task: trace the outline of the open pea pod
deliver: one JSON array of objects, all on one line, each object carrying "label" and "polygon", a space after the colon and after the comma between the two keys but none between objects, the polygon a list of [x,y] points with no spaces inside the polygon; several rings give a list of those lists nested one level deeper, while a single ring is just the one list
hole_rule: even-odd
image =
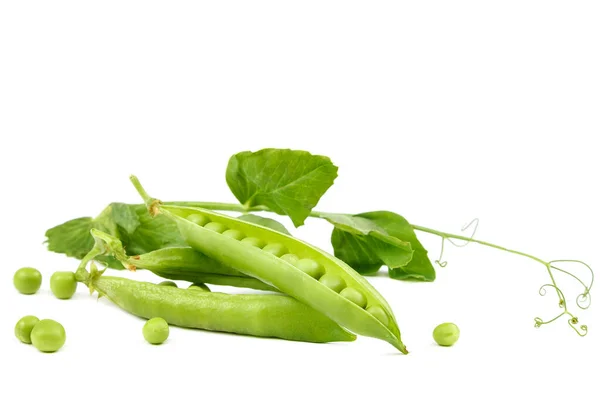
[{"label": "open pea pod", "polygon": [[134,176],[130,179],[146,203],[152,216],[161,213],[175,221],[182,236],[189,246],[224,264],[270,285],[308,305],[354,333],[387,341],[403,353],[407,353],[391,308],[381,294],[363,277],[342,261],[310,244],[268,228],[205,209],[165,205],[149,196]]}]

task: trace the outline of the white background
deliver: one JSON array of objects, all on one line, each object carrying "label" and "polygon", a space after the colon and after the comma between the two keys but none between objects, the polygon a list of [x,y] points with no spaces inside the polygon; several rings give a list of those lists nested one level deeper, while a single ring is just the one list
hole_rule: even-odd
[{"label": "white background", "polygon": [[[143,342],[142,321],[88,295],[82,286],[72,301],[58,301],[49,292],[49,277],[54,270],[75,270],[77,261],[44,250],[44,230],[74,217],[97,215],[110,201],[138,202],[127,176],[135,172],[152,195],[167,200],[235,201],[223,180],[227,159],[237,151],[276,147],[302,149],[332,157],[341,175],[316,208],[340,213],[384,209],[399,212],[415,224],[456,232],[475,216],[482,220],[477,237],[547,258],[578,258],[598,266],[598,135],[600,127],[600,8],[597,1],[429,1],[407,2],[305,1],[133,2],[101,1],[0,2],[0,147],[1,201],[0,336],[1,398],[33,398],[61,394],[62,398],[270,398],[332,397],[475,398],[593,398],[598,394],[597,374],[600,322],[595,305],[585,312],[568,303],[591,332],[581,340],[563,320],[534,330],[533,317],[548,318],[559,312],[554,296],[539,297],[536,289],[549,280],[542,266],[523,258],[472,245],[462,249],[446,248],[449,264],[432,284],[409,284],[381,277],[369,278],[393,306],[411,355],[398,355],[388,344],[367,338],[344,344],[314,345],[173,328],[168,342],[156,348]],[[43,354],[17,341],[12,332],[14,323],[26,313],[61,321],[67,330],[67,344],[56,354]],[[21,296],[12,287],[12,273],[27,264],[44,272],[43,288],[34,296]],[[436,323],[454,320],[463,330],[458,344],[450,349],[433,345],[431,332]],[[328,225],[313,219],[293,233],[330,251]],[[434,260],[439,252],[439,239],[419,234]],[[569,300],[580,292],[564,280]]]}]

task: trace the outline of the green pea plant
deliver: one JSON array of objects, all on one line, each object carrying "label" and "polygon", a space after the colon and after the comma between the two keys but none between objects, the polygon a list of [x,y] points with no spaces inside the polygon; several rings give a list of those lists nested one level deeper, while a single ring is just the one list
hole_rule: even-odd
[{"label": "green pea plant", "polygon": [[[563,259],[548,261],[521,251],[510,249],[474,238],[478,220],[473,221],[462,230],[474,227],[472,236],[453,234],[409,223],[403,216],[390,211],[373,211],[354,214],[323,212],[315,210],[318,201],[333,184],[339,170],[328,157],[297,150],[268,148],[255,152],[246,151],[235,154],[229,160],[226,171],[226,182],[239,203],[180,201],[160,203],[161,207],[196,207],[206,210],[242,213],[240,219],[279,231],[284,227],[277,221],[252,214],[256,212],[268,212],[289,217],[296,228],[302,226],[309,217],[327,221],[333,226],[331,240],[334,256],[343,261],[361,275],[372,275],[386,265],[390,279],[431,282],[436,278],[435,264],[444,268],[448,262],[442,260],[445,242],[458,246],[474,243],[528,258],[542,265],[548,274],[549,282],[540,287],[539,294],[543,296],[550,290],[556,292],[561,313],[550,319],[534,318],[534,327],[540,327],[566,316],[570,327],[582,337],[589,331],[567,307],[567,298],[557,282],[555,275],[561,273],[577,281],[584,288],[574,301],[579,309],[587,309],[591,303],[591,290],[594,278],[593,269],[583,261]],[[91,251],[96,239],[89,234],[94,229],[96,237],[104,233],[117,239],[125,254],[105,252],[96,256],[95,261],[114,269],[132,268],[141,255],[171,248],[176,248],[176,256],[183,259],[191,255],[185,250],[188,246],[173,218],[163,214],[148,213],[148,204],[111,203],[96,218],[84,217],[71,220],[46,231],[48,249],[81,260]],[[426,250],[417,237],[416,231],[441,237],[441,250],[439,258],[432,263]],[[560,267],[568,263],[579,265],[590,271],[589,283],[574,273]],[[243,274],[230,272],[234,277],[218,274],[230,280],[244,278]],[[160,257],[156,252],[146,257]],[[209,277],[210,273],[195,271]],[[163,270],[163,277],[170,278]]]}]

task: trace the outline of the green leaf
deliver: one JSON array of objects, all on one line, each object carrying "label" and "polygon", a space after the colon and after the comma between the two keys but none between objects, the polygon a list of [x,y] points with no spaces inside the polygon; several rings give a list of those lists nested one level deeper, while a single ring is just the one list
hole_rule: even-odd
[{"label": "green leaf", "polygon": [[123,229],[127,234],[133,234],[140,225],[141,224],[137,214],[136,213],[136,207],[121,203],[114,203],[110,206],[112,210],[112,218],[116,225]]},{"label": "green leaf", "polygon": [[90,230],[95,227],[94,219],[90,217],[83,217],[68,221],[60,225],[54,227],[46,231],[46,241],[48,250],[58,253],[62,253],[70,257],[81,259],[91,250],[94,245],[94,240],[90,234]]},{"label": "green leaf", "polygon": [[128,255],[135,255],[147,253],[156,250],[167,247],[176,247],[187,246],[180,234],[175,222],[165,216],[160,214],[155,217],[150,216],[145,206],[141,205],[131,206],[139,220],[139,225],[135,231],[131,234],[127,235],[122,232],[119,238],[122,242],[126,250]]},{"label": "green leaf", "polygon": [[332,234],[332,243],[335,255],[363,274],[375,273],[382,265],[388,265],[390,278],[408,280],[431,281],[435,280],[435,270],[427,256],[427,252],[417,238],[413,229],[406,219],[399,215],[388,211],[378,211],[352,215],[326,214],[322,217],[334,224],[335,228]]},{"label": "green leaf", "polygon": [[291,233],[286,229],[284,225],[277,221],[273,219],[263,217],[253,214],[246,214],[238,216],[238,219],[249,222],[259,225],[264,226],[277,231],[291,236]]},{"label": "green leaf", "polygon": [[289,216],[296,227],[302,225],[312,210],[337,177],[337,168],[328,157],[313,155],[305,151],[301,151],[285,149],[264,149],[257,152],[243,152],[236,154],[230,158],[226,173],[226,178],[228,185],[235,196],[242,204],[248,207],[257,206],[265,206],[276,213]]},{"label": "green leaf", "polygon": [[[186,245],[180,235],[175,223],[165,216],[159,215],[152,219],[144,205],[130,205],[119,203],[113,203],[108,206],[95,218],[86,217],[74,219],[52,228],[46,232],[48,250],[79,259],[83,258],[94,246],[94,240],[89,231],[94,228],[109,234],[121,240],[129,255],[142,254],[165,247]],[[110,268],[122,269],[122,265],[112,257],[99,257],[98,260]]]}]

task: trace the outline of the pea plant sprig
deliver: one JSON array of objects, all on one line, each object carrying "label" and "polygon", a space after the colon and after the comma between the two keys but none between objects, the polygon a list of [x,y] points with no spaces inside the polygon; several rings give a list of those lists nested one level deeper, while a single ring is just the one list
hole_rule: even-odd
[{"label": "pea plant sprig", "polygon": [[[391,279],[430,282],[436,279],[436,271],[427,251],[418,239],[416,231],[441,237],[441,255],[434,263],[443,268],[447,263],[442,260],[445,241],[458,246],[474,243],[524,257],[543,265],[548,274],[549,282],[540,287],[539,294],[543,296],[550,290],[556,292],[561,313],[547,320],[538,317],[534,318],[534,327],[540,327],[566,316],[570,327],[581,336],[585,336],[588,330],[568,308],[568,301],[555,276],[556,272],[561,273],[577,281],[584,288],[574,301],[579,309],[587,309],[590,305],[594,274],[590,265],[578,260],[559,260],[547,261],[527,253],[474,238],[479,221],[475,220],[464,228],[474,227],[472,236],[458,235],[409,223],[403,216],[389,211],[376,211],[354,214],[322,212],[314,209],[321,198],[334,183],[338,169],[328,157],[311,154],[305,151],[282,149],[265,149],[255,152],[247,151],[235,154],[229,160],[226,171],[226,182],[239,203],[203,202],[165,202],[166,205],[184,205],[219,211],[236,212],[253,217],[253,212],[268,212],[289,217],[296,228],[302,225],[309,217],[326,220],[333,225],[331,239],[334,255],[363,275],[373,274],[385,265]],[[93,228],[117,237],[124,245],[128,255],[139,255],[163,248],[186,245],[174,223],[167,218],[149,216],[145,206],[112,203],[96,218],[86,217],[74,219],[46,231],[48,249],[81,259],[94,247],[94,241],[89,232]],[[589,271],[589,283],[574,273],[558,266],[566,263],[580,265]],[[123,268],[123,264],[110,255],[102,255],[95,259],[111,268]],[[278,223],[274,220],[264,219],[263,223]]]}]

